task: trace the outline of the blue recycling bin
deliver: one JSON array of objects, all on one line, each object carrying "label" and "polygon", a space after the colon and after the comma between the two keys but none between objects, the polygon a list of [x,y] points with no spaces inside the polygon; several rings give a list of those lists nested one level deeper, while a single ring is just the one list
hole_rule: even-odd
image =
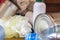
[{"label": "blue recycling bin", "polygon": [[4,40],[5,34],[4,28],[1,26],[0,27],[0,40]]}]

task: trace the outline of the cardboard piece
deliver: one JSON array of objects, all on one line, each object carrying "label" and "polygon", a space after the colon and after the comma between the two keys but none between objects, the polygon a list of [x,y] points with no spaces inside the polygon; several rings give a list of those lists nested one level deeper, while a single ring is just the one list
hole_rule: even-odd
[{"label": "cardboard piece", "polygon": [[48,13],[48,15],[50,15],[53,19],[54,22],[58,25],[60,25],[60,13]]}]

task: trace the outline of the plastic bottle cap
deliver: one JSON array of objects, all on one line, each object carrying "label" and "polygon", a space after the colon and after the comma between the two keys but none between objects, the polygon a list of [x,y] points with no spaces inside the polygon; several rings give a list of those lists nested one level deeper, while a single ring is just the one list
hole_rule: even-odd
[{"label": "plastic bottle cap", "polygon": [[38,37],[38,35],[34,33],[30,33],[25,36],[25,40],[39,40]]},{"label": "plastic bottle cap", "polygon": [[44,2],[44,0],[36,0],[36,2]]}]

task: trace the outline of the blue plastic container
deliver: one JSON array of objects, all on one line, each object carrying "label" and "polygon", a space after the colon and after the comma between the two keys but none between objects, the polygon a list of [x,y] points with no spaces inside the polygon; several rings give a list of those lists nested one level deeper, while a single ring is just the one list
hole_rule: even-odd
[{"label": "blue plastic container", "polygon": [[4,40],[5,34],[4,28],[1,26],[0,27],[0,40]]}]

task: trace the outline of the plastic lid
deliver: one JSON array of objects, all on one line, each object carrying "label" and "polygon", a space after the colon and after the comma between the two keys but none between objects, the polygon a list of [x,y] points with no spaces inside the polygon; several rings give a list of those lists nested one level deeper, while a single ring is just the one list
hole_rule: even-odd
[{"label": "plastic lid", "polygon": [[25,39],[26,40],[39,40],[38,35],[35,33],[28,33],[30,34],[26,34]]},{"label": "plastic lid", "polygon": [[36,0],[36,2],[44,2],[44,0]]}]

